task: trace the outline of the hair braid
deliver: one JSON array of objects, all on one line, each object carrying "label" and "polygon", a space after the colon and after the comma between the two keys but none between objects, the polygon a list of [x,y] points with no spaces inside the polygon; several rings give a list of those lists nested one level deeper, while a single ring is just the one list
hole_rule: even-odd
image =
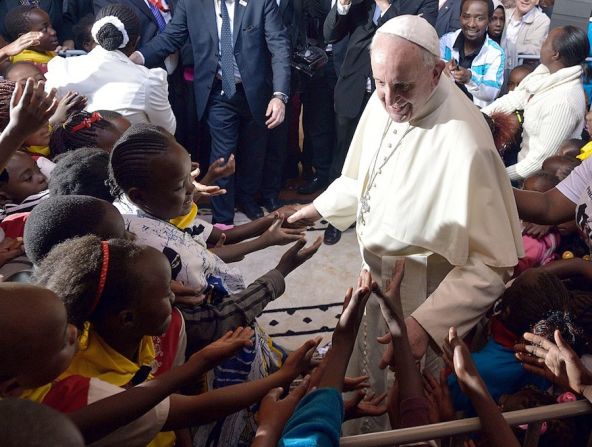
[{"label": "hair braid", "polygon": [[[121,4],[108,4],[98,12],[95,19],[96,21],[107,16],[115,16],[122,22],[129,38],[129,43],[125,46],[135,45],[137,39],[140,34],[140,29],[139,20],[133,9]],[[97,42],[100,46],[109,51],[117,50],[123,41],[123,34],[112,24],[106,22],[98,31],[96,35]]]},{"label": "hair braid", "polygon": [[84,127],[75,131],[73,130],[85,120],[90,120],[94,114],[85,111],[79,111],[72,114],[63,125],[56,128],[52,134],[50,140],[50,149],[53,157],[84,147],[97,147],[97,133],[96,129],[106,129],[113,125],[99,114],[100,119],[89,124],[90,127]]},{"label": "hair braid", "polygon": [[15,82],[6,80],[0,80],[0,131],[3,131],[7,126],[9,122],[10,118],[10,104],[11,100],[16,84]]},{"label": "hair braid", "polygon": [[142,123],[133,125],[124,133],[115,145],[111,153],[109,175],[113,196],[119,196],[133,187],[143,187],[147,185],[151,178],[149,165],[152,158],[165,155],[168,145],[168,141],[170,137],[162,127]]}]

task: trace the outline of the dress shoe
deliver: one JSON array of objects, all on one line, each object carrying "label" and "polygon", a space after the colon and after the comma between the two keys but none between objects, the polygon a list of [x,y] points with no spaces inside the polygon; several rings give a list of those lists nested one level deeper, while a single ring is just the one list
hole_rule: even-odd
[{"label": "dress shoe", "polygon": [[323,189],[328,185],[328,181],[322,178],[315,176],[306,184],[301,186],[297,189],[297,193],[306,195],[308,194],[312,194]]},{"label": "dress shoe", "polygon": [[271,197],[273,198],[263,199],[261,203],[264,208],[270,213],[280,208],[286,204],[286,203],[277,197]]},{"label": "dress shoe", "polygon": [[254,203],[242,203],[236,207],[247,216],[251,220],[256,220],[263,217],[263,211],[259,206]]},{"label": "dress shoe", "polygon": [[328,245],[332,245],[336,244],[340,240],[342,232],[333,226],[329,224],[327,228],[325,230],[323,239],[325,244]]}]

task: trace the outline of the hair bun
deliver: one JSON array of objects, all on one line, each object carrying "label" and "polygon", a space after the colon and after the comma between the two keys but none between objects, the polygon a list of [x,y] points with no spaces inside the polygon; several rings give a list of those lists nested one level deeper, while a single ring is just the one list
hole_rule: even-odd
[{"label": "hair bun", "polygon": [[94,39],[100,46],[109,51],[113,51],[125,47],[129,41],[129,37],[124,25],[118,17],[114,16],[106,16],[96,21],[93,25],[91,32]]}]

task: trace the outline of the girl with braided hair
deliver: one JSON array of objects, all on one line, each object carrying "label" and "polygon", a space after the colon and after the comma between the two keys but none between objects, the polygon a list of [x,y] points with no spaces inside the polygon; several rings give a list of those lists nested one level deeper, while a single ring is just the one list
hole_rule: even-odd
[{"label": "girl with braided hair", "polygon": [[[571,297],[570,293],[557,276],[532,268],[521,274],[504,293],[494,307],[494,311],[490,323],[490,336],[484,348],[471,355],[493,398],[497,401],[504,394],[513,394],[528,385],[536,386],[541,389],[546,389],[549,385],[546,380],[525,370],[515,356],[514,346],[521,341],[523,333],[546,328],[557,329],[562,330],[562,335],[571,341],[578,339],[580,331],[572,320],[574,319],[570,304]],[[455,409],[473,412],[469,400],[461,391],[456,376],[451,375],[448,380]]]},{"label": "girl with braided hair", "polygon": [[107,152],[111,151],[115,143],[123,133],[120,126],[119,128],[110,121],[104,118],[103,114],[99,112],[90,113],[83,110],[74,113],[68,118],[63,125],[55,128],[51,136],[49,146],[53,157],[84,147],[100,148]]},{"label": "girl with braided hair", "polygon": [[109,4],[98,12],[91,33],[98,45],[86,55],[73,58],[56,58],[48,64],[47,86],[57,88],[60,97],[73,90],[86,97],[88,101],[86,109],[92,112],[105,109],[118,112],[133,123],[142,122],[150,122],[163,127],[171,133],[175,133],[176,121],[168,99],[168,84],[166,71],[160,68],[149,69],[131,62],[128,56],[134,52],[140,38],[139,20],[132,9],[120,4]]}]

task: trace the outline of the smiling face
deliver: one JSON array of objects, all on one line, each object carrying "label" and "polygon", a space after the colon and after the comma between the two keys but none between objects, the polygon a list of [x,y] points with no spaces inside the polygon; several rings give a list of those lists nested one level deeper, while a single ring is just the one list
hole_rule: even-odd
[{"label": "smiling face", "polygon": [[9,177],[8,182],[0,187],[0,195],[4,201],[12,201],[16,203],[20,203],[30,196],[47,189],[47,178],[41,172],[36,163],[30,155],[22,152],[16,152],[7,164],[6,169]]},{"label": "smiling face", "polygon": [[376,35],[371,54],[372,70],[376,85],[377,95],[392,120],[398,123],[407,122],[418,114],[426,103],[438,83],[444,64],[441,60],[431,67],[427,66],[425,52],[421,47],[400,37],[380,33]]},{"label": "smiling face", "polygon": [[191,160],[187,151],[175,141],[173,137],[169,135],[167,149],[163,155],[152,158],[149,163],[150,176],[151,180],[147,186],[142,188],[131,188],[127,193],[131,200],[143,210],[163,220],[169,220],[186,214],[191,211],[195,189],[191,175]]},{"label": "smiling face", "polygon": [[523,16],[532,10],[536,6],[538,5],[539,1],[540,0],[516,0],[516,11],[520,17]]},{"label": "smiling face", "polygon": [[28,17],[30,26],[30,31],[37,31],[42,33],[39,45],[31,48],[40,51],[54,51],[59,44],[56,31],[52,27],[51,21],[47,13],[41,9],[35,8],[28,13]]},{"label": "smiling face", "polygon": [[488,22],[488,8],[486,3],[481,0],[468,0],[463,3],[460,20],[461,28],[466,41],[473,42],[480,42],[484,37],[487,30]]}]

